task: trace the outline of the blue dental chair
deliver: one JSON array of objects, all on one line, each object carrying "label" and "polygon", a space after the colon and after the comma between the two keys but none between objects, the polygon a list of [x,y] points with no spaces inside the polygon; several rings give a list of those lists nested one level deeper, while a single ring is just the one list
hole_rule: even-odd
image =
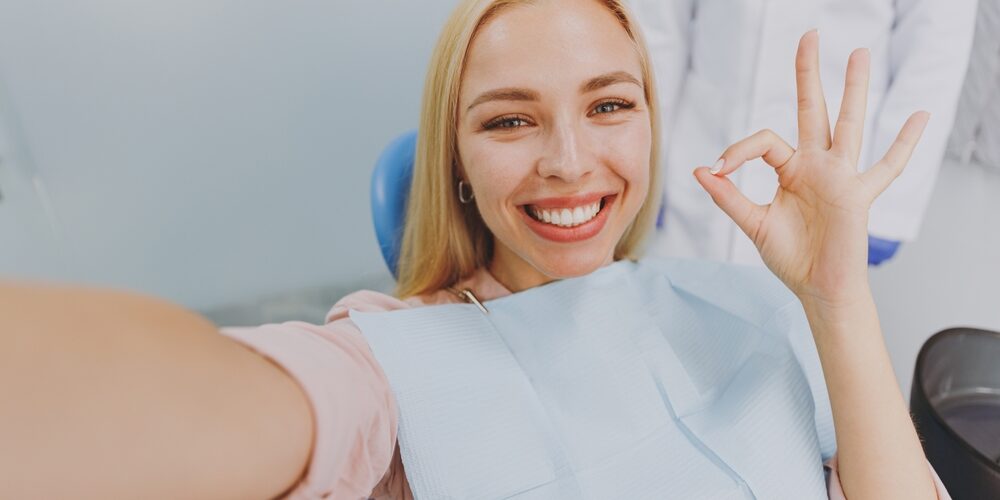
[{"label": "blue dental chair", "polygon": [[[371,182],[371,208],[375,230],[384,261],[394,277],[398,277],[397,265],[405,220],[406,207],[412,175],[417,136],[417,130],[412,130],[401,135],[392,141],[382,152],[376,163]],[[882,239],[869,235],[869,265],[876,266],[891,258],[899,248],[901,242]],[[658,218],[658,227],[662,225],[662,207],[661,214]]]},{"label": "blue dental chair", "polygon": [[411,181],[416,147],[417,131],[413,130],[401,135],[392,141],[383,151],[377,161],[372,176],[370,196],[371,209],[376,234],[384,261],[394,277],[398,277],[397,265],[405,220],[406,208]]}]

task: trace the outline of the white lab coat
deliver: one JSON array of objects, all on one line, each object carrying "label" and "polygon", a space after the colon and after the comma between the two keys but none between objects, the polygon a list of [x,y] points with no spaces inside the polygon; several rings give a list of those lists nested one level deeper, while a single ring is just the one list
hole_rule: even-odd
[{"label": "white lab coat", "polygon": [[[727,146],[762,128],[770,128],[794,146],[797,140],[794,58],[799,37],[811,28],[819,29],[821,77],[833,124],[840,105],[847,59],[853,49],[866,46],[871,52],[871,74],[864,144],[858,168],[867,169],[884,154],[907,117],[918,109],[931,112],[930,122],[904,173],[878,198],[871,210],[869,230],[875,236],[898,241],[915,238],[941,162],[969,59],[977,0],[633,0],[629,1],[646,38],[656,74],[664,131],[662,164],[666,205],[665,221],[649,251],[655,255],[705,258],[746,263],[762,262],[752,243],[712,201],[690,173],[696,166],[712,165]],[[771,202],[777,186],[774,170],[757,159],[730,176],[740,190],[756,203]]]}]

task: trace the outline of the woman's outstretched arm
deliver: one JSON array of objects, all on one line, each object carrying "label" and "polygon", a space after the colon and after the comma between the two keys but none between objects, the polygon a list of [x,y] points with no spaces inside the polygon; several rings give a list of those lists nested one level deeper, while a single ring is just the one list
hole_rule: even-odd
[{"label": "woman's outstretched arm", "polygon": [[[904,168],[929,117],[926,113],[914,113],[906,123],[885,157],[862,174],[857,170],[867,98],[869,51],[859,49],[850,56],[841,110],[832,136],[819,76],[817,33],[803,35],[796,58],[799,142],[795,149],[771,132],[765,130],[733,145],[724,153],[715,176],[705,167],[694,170],[698,182],[756,244],[766,265],[801,299],[810,324],[828,387],[838,446],[839,476],[847,499],[934,499],[936,488],[886,352],[867,273],[867,237],[868,211],[872,202]],[[768,206],[751,203],[726,176],[747,161],[760,156],[777,171],[779,184],[774,200]]]},{"label": "woman's outstretched arm", "polygon": [[146,297],[119,292],[0,282],[0,498],[275,498],[293,485],[306,469],[314,429],[308,400],[293,379],[266,359],[224,336],[208,320],[172,304]]}]

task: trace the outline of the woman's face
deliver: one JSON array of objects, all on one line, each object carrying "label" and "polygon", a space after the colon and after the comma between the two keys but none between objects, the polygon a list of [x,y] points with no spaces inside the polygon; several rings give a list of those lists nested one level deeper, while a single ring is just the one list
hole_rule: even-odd
[{"label": "woman's face", "polygon": [[612,13],[596,1],[552,0],[507,8],[481,27],[469,50],[460,90],[457,136],[461,175],[471,186],[479,212],[495,238],[495,249],[490,271],[514,292],[556,279],[583,275],[612,262],[615,246],[640,209],[649,188],[651,130],[639,57],[631,39]]}]

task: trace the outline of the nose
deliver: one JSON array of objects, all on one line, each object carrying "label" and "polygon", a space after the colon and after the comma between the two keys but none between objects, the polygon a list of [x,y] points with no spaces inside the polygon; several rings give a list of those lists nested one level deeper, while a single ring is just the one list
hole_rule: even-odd
[{"label": "nose", "polygon": [[537,170],[539,175],[545,178],[557,178],[568,183],[572,183],[578,181],[594,169],[585,151],[586,145],[581,136],[581,131],[577,125],[566,120],[552,128],[550,133],[546,134],[544,149],[537,163]]}]

